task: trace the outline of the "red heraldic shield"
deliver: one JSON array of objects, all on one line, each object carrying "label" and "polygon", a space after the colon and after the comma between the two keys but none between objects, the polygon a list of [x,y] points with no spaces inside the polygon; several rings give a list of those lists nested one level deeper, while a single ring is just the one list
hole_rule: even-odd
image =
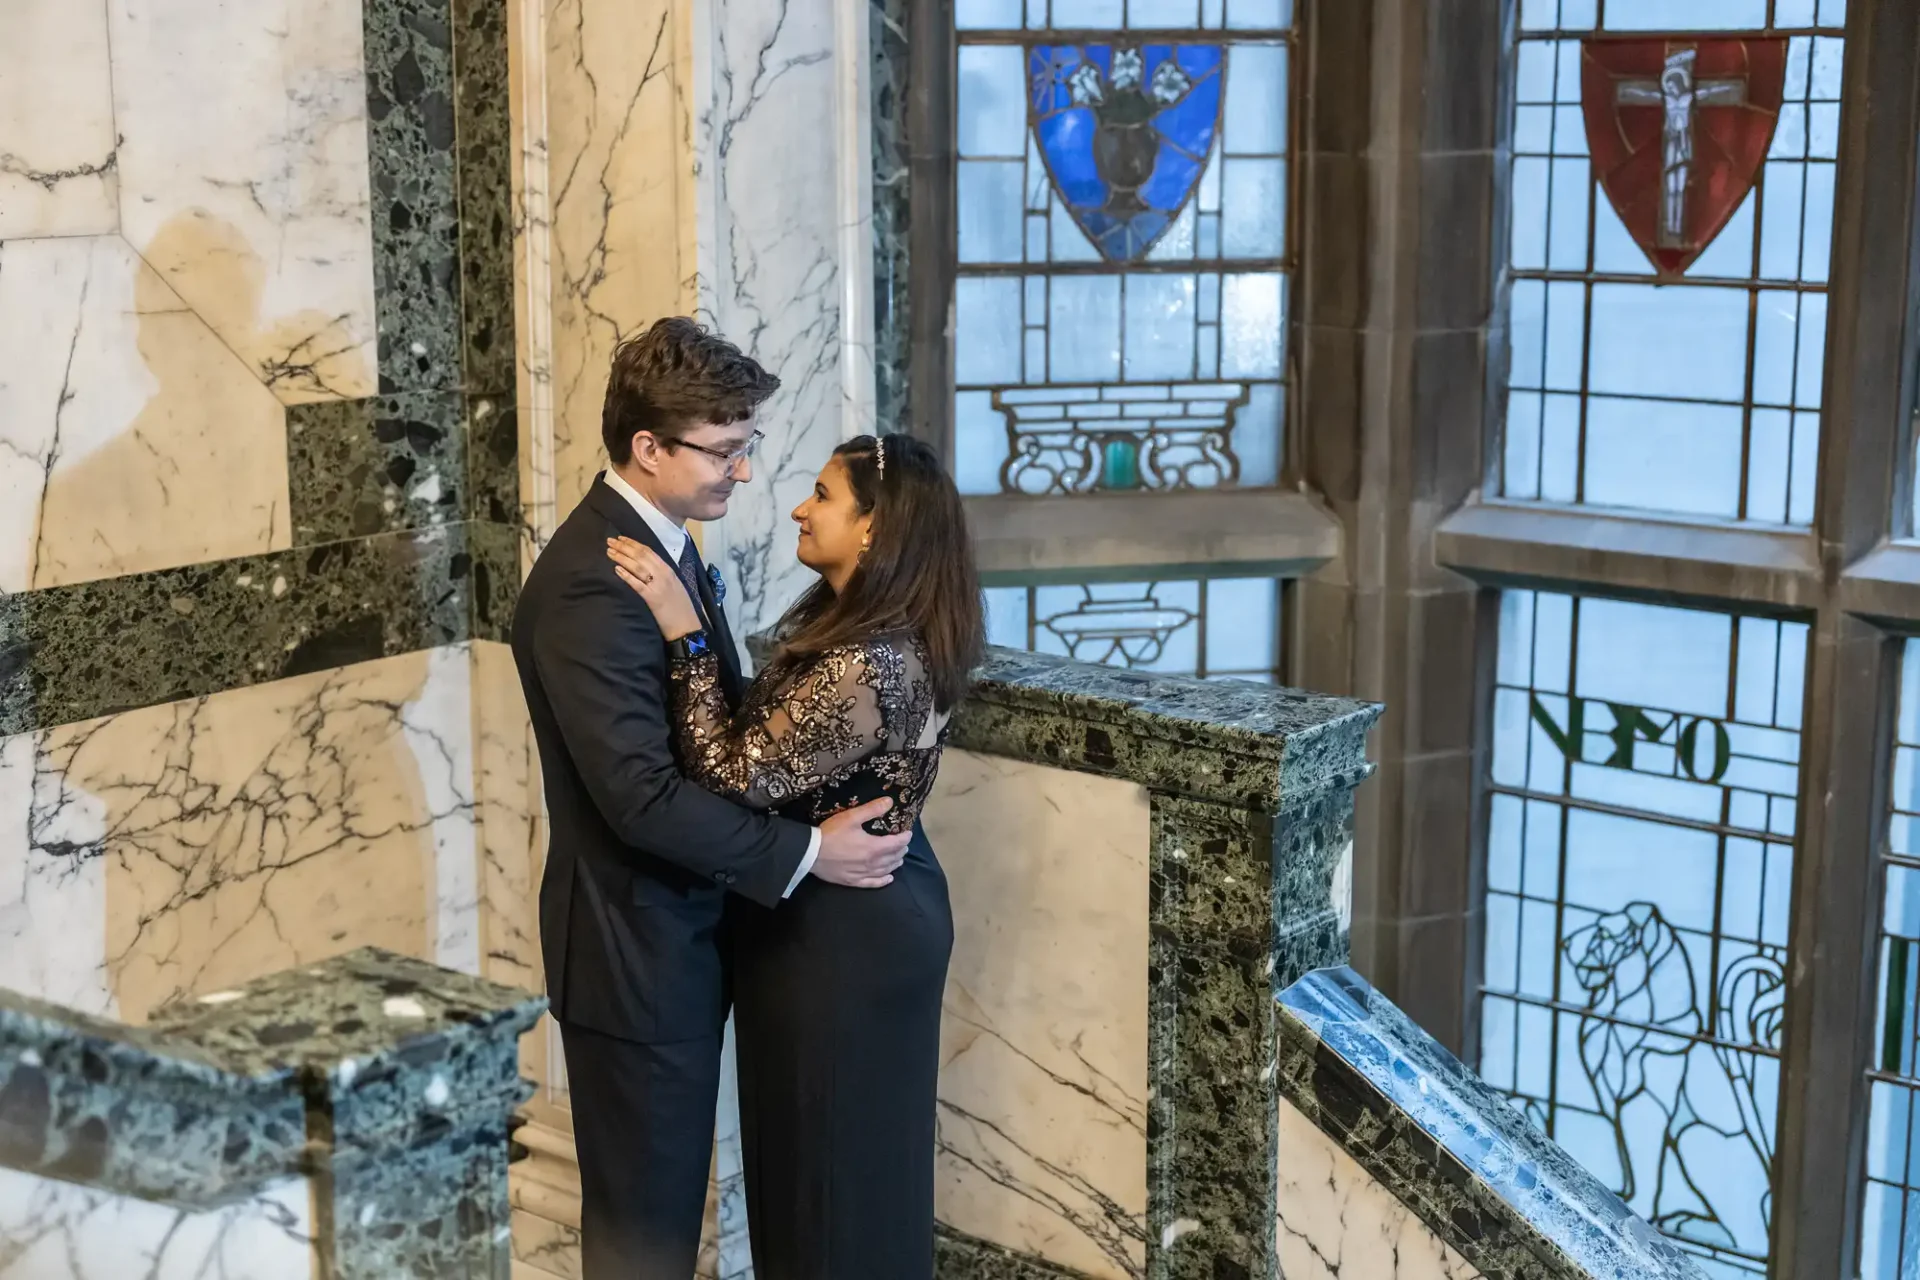
[{"label": "red heraldic shield", "polygon": [[1663,276],[1679,276],[1715,239],[1753,186],[1775,131],[1782,102],[1788,41],[1784,38],[1707,38],[1675,35],[1635,39],[1595,38],[1582,42],[1582,103],[1594,173],[1630,234]]}]

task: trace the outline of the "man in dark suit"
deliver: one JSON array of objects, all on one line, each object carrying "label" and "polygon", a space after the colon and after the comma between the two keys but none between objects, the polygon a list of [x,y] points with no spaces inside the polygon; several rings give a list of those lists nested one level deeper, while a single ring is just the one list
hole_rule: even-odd
[{"label": "man in dark suit", "polygon": [[743,690],[738,654],[712,583],[683,525],[723,516],[733,486],[750,480],[754,412],[779,382],[736,347],[684,318],[663,319],[616,349],[603,411],[602,435],[612,462],[538,557],[521,592],[511,640],[540,753],[551,838],[540,894],[540,928],[549,995],[565,1049],[582,1185],[583,1264],[587,1280],[689,1280],[695,1265],[707,1188],[728,990],[721,935],[728,893],[774,907],[808,874],[857,888],[885,885],[902,859],[909,836],[873,836],[861,824],[885,811],[885,800],[837,815],[817,829],[739,807],[686,783],[672,758],[665,643],[645,602],[617,579],[605,545],[616,534],[638,539],[679,569],[709,623],[730,698]]}]

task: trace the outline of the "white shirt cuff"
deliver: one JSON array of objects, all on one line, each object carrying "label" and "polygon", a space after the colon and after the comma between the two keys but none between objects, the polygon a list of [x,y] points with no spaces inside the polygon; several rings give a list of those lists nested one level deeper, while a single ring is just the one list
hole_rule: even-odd
[{"label": "white shirt cuff", "polygon": [[783,900],[790,896],[811,871],[817,859],[823,835],[818,827],[811,828],[809,847],[789,884],[782,895]]}]

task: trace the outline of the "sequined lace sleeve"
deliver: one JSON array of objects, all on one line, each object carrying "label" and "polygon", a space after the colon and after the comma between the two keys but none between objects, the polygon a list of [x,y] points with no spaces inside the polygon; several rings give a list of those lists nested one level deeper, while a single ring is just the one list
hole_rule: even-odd
[{"label": "sequined lace sleeve", "polygon": [[889,717],[882,708],[897,701],[886,686],[899,663],[889,646],[877,645],[833,650],[790,679],[767,701],[750,703],[730,718],[721,685],[718,659],[710,653],[670,664],[671,704],[680,759],[686,776],[697,785],[755,808],[769,808],[825,784],[831,774],[882,749],[887,743]]}]

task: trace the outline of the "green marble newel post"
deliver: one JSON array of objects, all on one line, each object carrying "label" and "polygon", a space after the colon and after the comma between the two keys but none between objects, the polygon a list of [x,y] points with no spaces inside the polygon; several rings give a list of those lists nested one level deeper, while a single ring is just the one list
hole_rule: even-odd
[{"label": "green marble newel post", "polygon": [[1351,865],[1353,788],[1365,769],[1333,780],[1299,797],[1282,796],[1278,812],[1226,806],[1163,792],[1153,792],[1149,1051],[1151,1068],[1148,1275],[1153,1280],[1209,1280],[1222,1275],[1273,1278],[1276,1146],[1275,995],[1308,970],[1345,963],[1349,953],[1344,877]]},{"label": "green marble newel post", "polygon": [[[1277,1152],[1276,995],[1302,974],[1347,960],[1354,788],[1370,773],[1364,743],[1379,706],[1246,683],[1169,679],[997,649],[953,726],[951,746],[980,754],[1129,780],[1145,788],[1149,805],[1145,1278],[1149,1280],[1278,1280],[1274,1250]],[[939,1275],[970,1280],[1070,1276],[1078,1273],[1017,1250],[948,1233],[941,1242]]]},{"label": "green marble newel post", "polygon": [[507,1168],[509,1117],[532,1091],[518,1073],[518,1040],[545,1010],[545,998],[377,949],[365,948],[159,1009],[145,1026],[131,1027],[0,990],[0,1166],[196,1213],[212,1212],[304,1176],[311,1204],[310,1273],[322,1280],[507,1280],[511,1263]]},{"label": "green marble newel post", "polygon": [[428,1107],[395,1088],[389,1106],[375,1106],[379,1114],[410,1114],[407,1125],[388,1132],[378,1118],[363,1133],[345,1122],[340,1090],[311,1097],[310,1139],[323,1127],[331,1163],[315,1175],[315,1198],[329,1229],[321,1233],[336,1280],[386,1280],[394,1276],[459,1277],[463,1280],[507,1280],[511,1262],[511,1215],[508,1195],[509,1115],[532,1091],[518,1076],[516,1040],[505,1037],[451,1071],[427,1076]]}]

